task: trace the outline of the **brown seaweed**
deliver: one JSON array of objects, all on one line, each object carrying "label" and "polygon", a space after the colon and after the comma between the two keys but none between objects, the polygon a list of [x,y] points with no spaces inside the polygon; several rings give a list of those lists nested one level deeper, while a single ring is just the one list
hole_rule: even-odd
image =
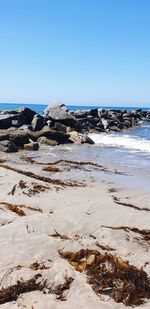
[{"label": "brown seaweed", "polygon": [[19,187],[22,189],[27,188],[27,185],[25,181],[21,180],[20,179],[18,186]]},{"label": "brown seaweed", "polygon": [[48,269],[51,267],[46,267],[44,263],[35,262],[33,263],[28,267],[31,269],[36,271],[39,270],[43,270]]},{"label": "brown seaweed", "polygon": [[132,232],[137,233],[135,234],[139,234],[141,235],[143,240],[148,241],[150,240],[150,230],[146,229],[140,229],[135,227],[121,226],[115,226],[117,227],[111,226],[101,226],[107,228],[114,230],[123,230],[127,232],[131,231]]},{"label": "brown seaweed", "polygon": [[66,301],[66,295],[64,295],[64,292],[68,290],[69,290],[70,286],[72,283],[74,279],[71,277],[65,276],[64,281],[64,283],[60,284],[55,287],[50,289],[50,293],[56,294],[57,295],[56,299],[57,297],[57,300],[64,301]]},{"label": "brown seaweed", "polygon": [[[65,276],[64,281],[63,283],[53,287],[54,286],[49,287],[47,283],[47,280],[45,279],[42,280],[42,276],[41,274],[36,274],[33,278],[25,281],[21,280],[18,280],[16,284],[5,288],[1,288],[0,293],[0,304],[3,304],[9,302],[16,301],[21,294],[27,293],[33,291],[41,291],[45,292],[46,289],[46,293],[50,293],[55,294],[57,299],[61,301],[65,301],[66,300],[66,296],[64,294],[65,291],[69,290],[70,286],[74,279],[70,277]],[[29,267],[33,270],[35,270],[39,269],[39,267],[39,265],[34,265],[32,269],[32,267]],[[48,269],[46,268],[40,268],[41,269]],[[41,279],[39,282],[40,277]]]},{"label": "brown seaweed", "polygon": [[134,205],[130,203],[121,202],[120,199],[115,196],[113,196],[113,200],[116,204],[128,207],[135,209],[139,211],[145,211],[150,212],[150,209],[146,207],[139,207]]},{"label": "brown seaweed", "polygon": [[103,254],[95,250],[82,249],[78,252],[59,252],[61,257],[65,259],[78,271],[86,273],[88,282],[92,287],[96,294],[100,296],[102,295],[106,295],[112,298],[117,302],[122,303],[128,306],[139,305],[143,303],[146,298],[147,300],[150,296],[150,280],[147,274],[143,269],[139,269],[135,266],[131,265],[126,261],[115,255],[109,254],[107,253]]},{"label": "brown seaweed", "polygon": [[19,208],[24,208],[34,211],[42,213],[43,211],[39,208],[29,206],[23,205],[17,205],[6,202],[1,202],[0,204],[6,206],[6,208],[16,213],[20,216],[24,216],[26,215],[22,209]]},{"label": "brown seaweed", "polygon": [[21,209],[20,209],[19,205],[15,205],[10,203],[5,202],[1,202],[2,206],[3,205],[9,210],[17,214],[17,215],[23,217],[21,216],[26,216],[25,212]]},{"label": "brown seaweed", "polygon": [[98,242],[96,242],[96,246],[105,251],[114,251],[117,250],[108,245],[103,245]]},{"label": "brown seaweed", "polygon": [[30,184],[34,187],[28,189],[28,192],[23,191],[23,195],[24,194],[30,197],[40,193],[41,192],[45,192],[45,191],[50,189],[50,187],[48,186],[43,185],[35,183]]},{"label": "brown seaweed", "polygon": [[12,189],[8,194],[9,195],[14,195],[16,190],[17,184],[15,184]]},{"label": "brown seaweed", "polygon": [[41,283],[42,282],[37,282],[37,278],[38,280],[41,276],[42,278],[41,274],[36,274],[33,278],[26,281],[22,281],[18,280],[17,283],[17,284],[10,286],[6,288],[2,288],[0,291],[0,304],[3,304],[7,302],[16,301],[21,294],[26,293],[33,291],[42,291],[45,285],[45,282]]},{"label": "brown seaweed", "polygon": [[89,161],[85,162],[81,161],[77,161],[67,160],[61,159],[54,162],[48,162],[47,165],[56,165],[60,163],[64,163],[78,165],[82,166],[87,165],[89,165],[100,168],[103,168],[103,166],[96,163],[91,162]]},{"label": "brown seaweed", "polygon": [[24,161],[32,164],[36,162],[35,160],[28,156],[24,156],[26,155],[20,157],[20,159]]},{"label": "brown seaweed", "polygon": [[50,235],[49,236],[62,239],[63,240],[68,240],[71,239],[67,236],[59,233],[59,231],[58,233],[56,229],[54,229],[55,233]]},{"label": "brown seaweed", "polygon": [[39,184],[35,182],[32,182],[31,185],[32,187],[29,186],[25,181],[21,180],[20,179],[19,183],[14,185],[12,189],[8,194],[14,195],[16,191],[17,188],[20,188],[21,190],[26,189],[28,189],[28,191],[22,191],[22,193],[30,197],[50,189],[50,187],[45,185]]},{"label": "brown seaweed", "polygon": [[60,169],[58,167],[52,166],[45,166],[45,168],[44,166],[42,170],[48,172],[60,172]]},{"label": "brown seaweed", "polygon": [[24,175],[33,179],[40,180],[44,182],[45,182],[55,185],[63,186],[66,187],[64,186],[75,187],[85,187],[85,184],[74,181],[75,182],[71,181],[73,182],[68,181],[66,182],[59,179],[54,179],[47,177],[38,175],[32,172],[18,169],[7,165],[5,164],[1,164],[0,162],[0,167],[16,172],[20,174]]}]

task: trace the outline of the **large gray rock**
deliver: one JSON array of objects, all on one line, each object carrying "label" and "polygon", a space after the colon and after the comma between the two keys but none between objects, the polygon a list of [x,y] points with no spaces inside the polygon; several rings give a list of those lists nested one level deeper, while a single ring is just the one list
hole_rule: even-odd
[{"label": "large gray rock", "polygon": [[60,104],[59,103],[55,104],[48,106],[44,112],[44,117],[48,120],[55,122],[53,123],[58,122],[70,127],[78,131],[82,130],[81,129],[81,127],[78,121],[72,115],[68,113],[67,109],[64,104]]},{"label": "large gray rock", "polygon": [[0,151],[9,153],[16,152],[17,152],[18,149],[16,145],[10,141],[8,140],[3,140],[5,141],[0,141]]},{"label": "large gray rock", "polygon": [[44,117],[48,117],[49,115],[49,110],[53,109],[57,109],[61,108],[61,110],[65,111],[63,112],[68,112],[68,110],[65,104],[62,103],[58,101],[54,101],[53,103],[50,103],[44,111]]}]

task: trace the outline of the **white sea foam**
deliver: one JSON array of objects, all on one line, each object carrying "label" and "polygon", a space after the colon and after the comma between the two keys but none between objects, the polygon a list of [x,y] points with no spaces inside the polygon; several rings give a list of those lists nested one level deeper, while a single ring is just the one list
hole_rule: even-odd
[{"label": "white sea foam", "polygon": [[93,134],[89,134],[89,136],[95,143],[103,146],[116,147],[121,147],[132,150],[137,151],[146,152],[150,152],[150,140],[146,140],[146,139],[127,135],[108,134],[99,134],[91,133]]}]

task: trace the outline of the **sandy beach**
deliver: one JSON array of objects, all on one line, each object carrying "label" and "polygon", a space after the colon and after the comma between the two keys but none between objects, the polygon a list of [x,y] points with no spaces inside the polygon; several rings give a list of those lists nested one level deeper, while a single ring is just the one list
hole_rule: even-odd
[{"label": "sandy beach", "polygon": [[[150,272],[149,257],[150,252],[148,238],[150,226],[149,220],[150,210],[148,203],[149,198],[148,193],[143,193],[124,188],[115,183],[115,175],[105,167],[91,163],[68,161],[63,159],[53,164],[40,162],[41,158],[31,160],[30,153],[21,152],[16,154],[1,154],[0,173],[0,248],[1,252],[0,267],[0,273],[1,291],[8,292],[1,301],[0,308],[26,308],[30,309],[61,308],[71,308],[75,309],[79,306],[84,309],[99,308],[125,308],[125,302],[117,302],[111,297],[102,293],[97,293],[89,281],[85,266],[83,268],[78,256],[78,264],[72,263],[61,254],[65,252],[78,252],[82,249],[88,252],[87,266],[91,263],[95,252],[105,255],[117,256],[132,265],[144,270],[149,276]],[[24,287],[17,292],[9,293],[8,289],[13,287],[17,288],[20,283],[32,286],[31,291]],[[150,304],[149,300],[145,298],[139,308],[149,308]],[[147,229],[147,238],[141,233]],[[99,178],[94,176],[95,170]],[[107,181],[104,177],[107,172]],[[119,177],[126,177],[125,174]]]}]

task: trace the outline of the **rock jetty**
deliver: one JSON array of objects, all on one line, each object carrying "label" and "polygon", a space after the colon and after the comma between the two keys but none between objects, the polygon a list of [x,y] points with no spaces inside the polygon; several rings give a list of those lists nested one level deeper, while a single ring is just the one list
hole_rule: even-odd
[{"label": "rock jetty", "polygon": [[68,111],[67,107],[63,104],[59,103],[55,103],[46,108],[43,115],[39,115],[34,111],[27,107],[14,110],[0,110],[0,151],[9,152],[15,152],[19,149],[34,150],[38,150],[40,144],[44,144],[53,146],[61,144],[72,143],[80,144],[85,143],[93,144],[94,142],[89,138],[88,133],[97,133],[114,131],[119,132],[138,125],[144,121],[150,121],[150,111],[144,111],[141,109],[129,111],[125,110],[117,110],[113,109],[109,110],[105,109],[97,109]]}]

